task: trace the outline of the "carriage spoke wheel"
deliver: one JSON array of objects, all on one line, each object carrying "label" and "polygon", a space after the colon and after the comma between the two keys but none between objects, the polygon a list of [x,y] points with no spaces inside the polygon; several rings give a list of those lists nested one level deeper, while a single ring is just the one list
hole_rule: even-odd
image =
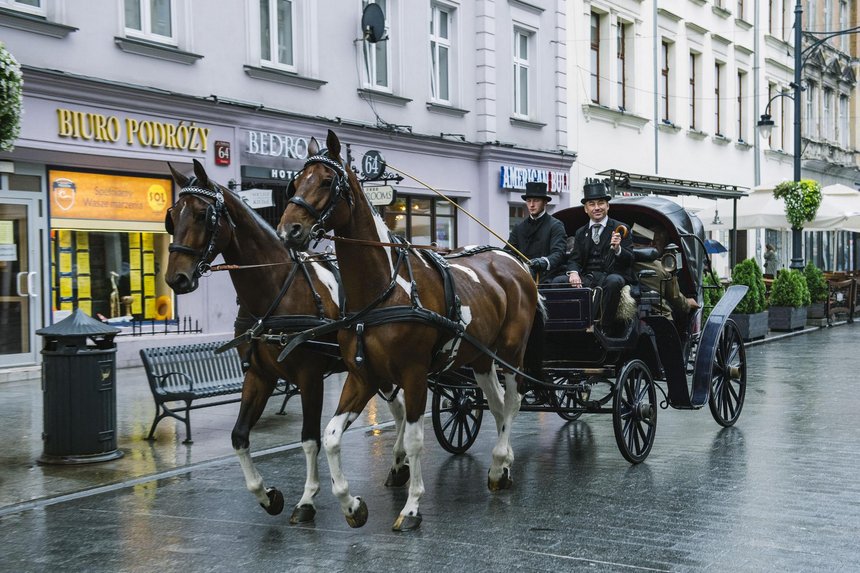
[{"label": "carriage spoke wheel", "polygon": [[[582,407],[584,403],[588,398],[588,394],[580,390],[565,388],[561,388],[553,392],[553,406],[560,408],[569,408]],[[583,412],[573,412],[557,411],[556,413],[563,419],[569,421],[574,421],[581,417]],[[565,377],[553,377],[554,384],[563,385],[568,384],[568,379]]]},{"label": "carriage spoke wheel", "polygon": [[657,416],[657,404],[656,387],[647,365],[643,361],[636,359],[625,363],[617,379],[613,404],[613,424],[615,437],[618,447],[625,459],[632,463],[637,464],[645,460],[651,449],[655,436]]},{"label": "carriage spoke wheel", "polygon": [[447,451],[454,454],[460,454],[466,452],[476,440],[481,424],[483,413],[482,405],[484,400],[481,390],[476,387],[465,388],[453,387],[446,387],[436,383],[433,393],[432,402],[432,420],[434,432],[440,445]]},{"label": "carriage spoke wheel", "polygon": [[711,387],[709,405],[712,414],[717,423],[725,427],[733,426],[740,415],[744,403],[746,386],[746,361],[744,344],[737,326],[732,320],[728,320],[724,325],[717,344],[711,375]]}]

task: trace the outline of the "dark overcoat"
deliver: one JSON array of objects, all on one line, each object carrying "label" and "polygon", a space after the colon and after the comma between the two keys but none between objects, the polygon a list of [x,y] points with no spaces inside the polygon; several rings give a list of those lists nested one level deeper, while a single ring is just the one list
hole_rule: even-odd
[{"label": "dark overcoat", "polygon": [[[618,255],[610,248],[611,234],[619,225],[625,225],[629,230],[630,226],[608,217],[607,223],[601,234],[598,247],[600,254],[602,271],[608,274],[613,273],[621,275],[627,284],[635,283],[632,275],[633,253],[633,244],[630,232],[621,241],[621,251]],[[589,231],[589,225],[585,225],[577,230],[573,238],[571,249],[567,256],[566,271],[576,271],[582,276],[588,261],[588,255],[593,243]]]},{"label": "dark overcoat", "polygon": [[508,242],[515,248],[530,259],[545,257],[549,264],[548,270],[542,273],[540,278],[541,282],[545,282],[564,273],[565,269],[566,232],[563,223],[545,212],[543,216],[537,219],[527,218],[519,223],[512,229]]}]

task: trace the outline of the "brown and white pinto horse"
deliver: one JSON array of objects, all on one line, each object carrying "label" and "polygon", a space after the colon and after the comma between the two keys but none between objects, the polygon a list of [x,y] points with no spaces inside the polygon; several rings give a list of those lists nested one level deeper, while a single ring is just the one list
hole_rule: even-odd
[{"label": "brown and white pinto horse", "polygon": [[496,375],[493,358],[474,344],[482,345],[510,365],[520,368],[538,299],[536,287],[524,265],[502,250],[488,250],[448,261],[459,304],[457,320],[469,337],[457,338],[452,330],[416,317],[415,304],[442,317],[450,316],[441,273],[415,250],[349,242],[354,239],[390,243],[388,228],[370,205],[353,172],[340,159],[341,145],[335,133],[328,131],[326,155],[321,155],[316,140],[311,141],[308,161],[293,182],[294,192],[278,226],[278,233],[291,247],[303,249],[322,228],[337,233],[336,252],[346,296],[346,328],[340,330],[338,339],[349,373],[334,417],[326,427],[323,440],[332,475],[332,488],[351,527],[363,526],[367,519],[367,506],[361,498],[352,496],[342,469],[340,453],[342,435],[377,390],[387,397],[401,394],[405,397],[406,417],[404,443],[411,474],[407,501],[392,529],[405,531],[420,526],[419,501],[424,491],[420,459],[423,448],[423,417],[426,407],[428,374],[445,369],[471,365],[497,423],[498,437],[488,475],[488,488],[494,491],[512,486],[511,465],[514,457],[510,442],[511,425],[520,408],[520,399],[514,374],[507,371],[503,388]]},{"label": "brown and white pinto horse", "polygon": [[[244,333],[262,317],[265,330],[282,331],[303,330],[315,324],[339,317],[339,283],[331,269],[320,263],[296,262],[272,228],[238,196],[209,178],[201,164],[194,160],[194,178],[189,178],[170,167],[175,181],[180,187],[179,198],[168,213],[166,225],[173,236],[165,280],[178,295],[197,289],[202,264],[209,264],[220,252],[227,264],[248,266],[229,272],[237,293],[240,307],[236,325],[236,336]],[[280,377],[299,387],[303,415],[301,437],[307,465],[304,491],[291,516],[291,523],[311,521],[316,512],[312,498],[319,492],[318,463],[324,377],[331,372],[344,370],[336,351],[330,355],[314,351],[305,345],[283,362],[278,362],[279,346],[260,342],[255,339],[239,345],[239,352],[250,364],[244,378],[240,409],[232,434],[232,443],[241,465],[247,486],[268,513],[276,515],[283,511],[284,497],[276,488],[266,487],[250,456],[250,431],[259,419]],[[395,445],[395,458],[401,461],[393,466],[388,485],[403,485],[409,477],[403,469],[405,455],[402,444],[403,401],[390,404],[398,429],[398,439]]]}]

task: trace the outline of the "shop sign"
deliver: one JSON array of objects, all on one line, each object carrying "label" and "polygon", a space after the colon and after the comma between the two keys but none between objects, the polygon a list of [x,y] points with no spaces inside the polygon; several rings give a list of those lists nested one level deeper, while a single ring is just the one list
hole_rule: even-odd
[{"label": "shop sign", "polygon": [[215,164],[222,166],[229,166],[231,161],[230,150],[230,143],[225,141],[215,141],[214,145],[215,155]]},{"label": "shop sign", "polygon": [[256,188],[236,192],[239,196],[247,205],[253,209],[259,209],[274,206],[274,202],[272,200],[272,189],[256,189]]},{"label": "shop sign", "polygon": [[308,155],[308,149],[309,143],[307,137],[280,134],[263,131],[248,130],[245,151],[246,155],[255,156],[280,157],[290,159],[306,159]]},{"label": "shop sign", "polygon": [[124,221],[162,222],[172,198],[172,180],[166,179],[70,171],[51,170],[48,175],[51,182],[51,218]]},{"label": "shop sign", "polygon": [[382,186],[364,186],[363,190],[369,201],[373,205],[389,205],[394,201],[395,195],[394,187],[387,185]]},{"label": "shop sign", "polygon": [[57,133],[58,137],[115,144],[122,141],[131,146],[137,145],[141,147],[196,152],[206,152],[208,148],[208,139],[210,128],[197,126],[195,122],[186,123],[184,119],[174,123],[125,117],[57,108]]},{"label": "shop sign", "polygon": [[552,194],[569,193],[570,175],[568,171],[556,171],[534,168],[506,165],[502,165],[500,169],[500,187],[505,190],[525,190],[527,182],[537,181],[547,183],[548,193]]}]

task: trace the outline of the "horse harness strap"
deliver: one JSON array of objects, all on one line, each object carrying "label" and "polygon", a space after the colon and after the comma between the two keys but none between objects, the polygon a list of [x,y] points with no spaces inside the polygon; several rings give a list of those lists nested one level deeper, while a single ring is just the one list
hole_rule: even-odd
[{"label": "horse harness strap", "polygon": [[[200,251],[181,244],[171,243],[168,248],[168,252],[178,252],[197,257],[198,261],[195,267],[195,274],[200,277],[209,271],[209,261],[213,256],[220,226],[221,216],[226,217],[232,229],[236,227],[226,207],[223,193],[219,190],[212,190],[195,185],[197,179],[192,179],[191,183],[179,191],[178,196],[190,195],[207,198],[214,202],[207,207],[205,226],[209,238],[206,248]],[[172,216],[173,207],[169,208],[165,217],[165,230],[172,236],[174,231]]]}]

